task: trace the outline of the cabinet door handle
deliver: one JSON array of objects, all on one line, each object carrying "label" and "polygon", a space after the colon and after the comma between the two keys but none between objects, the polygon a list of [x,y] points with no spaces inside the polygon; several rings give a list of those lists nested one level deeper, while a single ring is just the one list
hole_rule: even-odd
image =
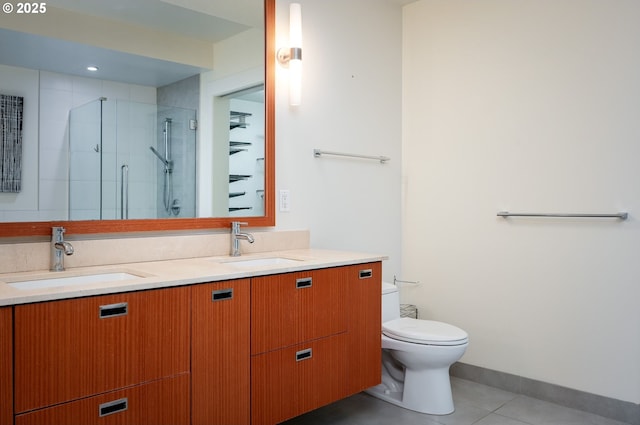
[{"label": "cabinet door handle", "polygon": [[126,411],[128,408],[128,398],[124,398],[116,400],[109,402],[103,403],[99,405],[99,416],[102,417],[116,413]]},{"label": "cabinet door handle", "polygon": [[296,352],[295,357],[296,355],[296,362],[301,361],[309,359],[312,357],[312,350],[313,349],[310,348],[302,350]]},{"label": "cabinet door handle", "polygon": [[229,288],[225,289],[212,291],[212,300],[213,302],[218,301],[229,300],[233,298],[233,288]]},{"label": "cabinet door handle", "polygon": [[310,277],[306,278],[304,278],[296,279],[296,288],[298,289],[307,288],[312,286],[312,278]]},{"label": "cabinet door handle", "polygon": [[109,318],[114,317],[123,316],[128,314],[128,305],[127,301],[122,303],[113,304],[107,305],[103,305],[99,307],[99,318]]},{"label": "cabinet door handle", "polygon": [[373,276],[372,269],[365,269],[359,271],[359,278],[361,279],[365,279],[370,278]]}]

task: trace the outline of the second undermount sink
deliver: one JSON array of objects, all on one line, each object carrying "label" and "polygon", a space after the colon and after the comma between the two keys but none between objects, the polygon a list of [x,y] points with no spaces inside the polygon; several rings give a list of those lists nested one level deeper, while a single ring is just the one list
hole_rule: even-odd
[{"label": "second undermount sink", "polygon": [[236,267],[248,267],[269,266],[290,265],[294,264],[298,264],[303,260],[300,260],[282,257],[262,257],[264,258],[242,259],[225,261],[224,264]]},{"label": "second undermount sink", "polygon": [[105,272],[93,274],[72,276],[50,277],[38,277],[26,280],[8,282],[7,285],[17,289],[26,290],[52,288],[66,286],[75,286],[93,283],[104,283],[128,280],[141,279],[144,277],[138,275],[126,272]]}]

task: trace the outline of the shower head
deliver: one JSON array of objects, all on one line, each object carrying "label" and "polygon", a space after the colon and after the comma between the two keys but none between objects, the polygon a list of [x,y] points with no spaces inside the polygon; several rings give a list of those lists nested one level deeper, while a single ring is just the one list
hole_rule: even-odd
[{"label": "shower head", "polygon": [[155,154],[164,165],[166,170],[171,171],[172,165],[172,161],[169,160],[165,158],[152,146],[149,146],[150,150]]}]

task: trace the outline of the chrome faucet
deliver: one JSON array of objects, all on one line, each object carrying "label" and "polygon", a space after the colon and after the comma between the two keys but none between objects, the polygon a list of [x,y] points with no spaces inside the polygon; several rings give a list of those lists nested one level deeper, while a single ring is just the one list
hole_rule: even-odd
[{"label": "chrome faucet", "polygon": [[234,257],[241,255],[239,247],[239,240],[245,240],[250,243],[254,243],[254,239],[252,235],[248,233],[240,233],[240,225],[245,225],[248,223],[238,222],[231,222],[231,251],[230,255]]},{"label": "chrome faucet", "polygon": [[53,226],[52,229],[51,252],[51,271],[65,271],[64,262],[64,255],[71,255],[75,252],[73,246],[68,242],[64,241],[63,235],[65,231],[64,227]]}]

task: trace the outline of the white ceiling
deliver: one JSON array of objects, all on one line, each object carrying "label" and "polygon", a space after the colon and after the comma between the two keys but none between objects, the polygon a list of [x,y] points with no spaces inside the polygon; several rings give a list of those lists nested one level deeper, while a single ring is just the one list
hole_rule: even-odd
[{"label": "white ceiling", "polygon": [[[217,42],[253,27],[263,27],[262,0],[207,0],[204,3],[198,0],[49,0],[48,5],[78,13],[105,18],[158,30],[165,31],[213,42]],[[234,6],[233,10],[244,10],[243,14],[228,12],[229,4]]]},{"label": "white ceiling", "polygon": [[[213,43],[223,40],[251,28],[263,28],[263,0],[48,0],[47,6],[63,9],[80,14],[94,16],[176,34]],[[91,77],[115,81],[159,87],[186,78],[204,71],[204,69],[67,41],[59,40],[0,28],[0,63],[9,65]],[[99,64],[100,70],[98,74],[87,74],[85,68],[90,63]],[[418,0],[383,0],[402,6]]]},{"label": "white ceiling", "polygon": [[[77,43],[13,31],[0,28],[0,63],[18,67],[43,70],[67,74],[148,86],[160,87],[205,71],[201,68],[145,57]],[[90,73],[85,69],[90,63],[100,67],[99,72],[95,74]]]},{"label": "white ceiling", "polygon": [[403,5],[401,6],[406,5],[420,0],[387,0],[389,1],[396,4]]},{"label": "white ceiling", "polygon": [[[205,69],[62,40],[0,28],[0,64],[78,75],[128,83],[159,87],[186,78],[204,71]],[[176,34],[213,43],[223,40],[255,26],[259,28],[263,26],[263,13],[262,0],[49,0],[46,6],[64,9],[84,15],[94,16]],[[99,73],[89,75],[86,71],[86,66],[91,63],[100,66]],[[238,10],[246,12],[240,14]]]}]

